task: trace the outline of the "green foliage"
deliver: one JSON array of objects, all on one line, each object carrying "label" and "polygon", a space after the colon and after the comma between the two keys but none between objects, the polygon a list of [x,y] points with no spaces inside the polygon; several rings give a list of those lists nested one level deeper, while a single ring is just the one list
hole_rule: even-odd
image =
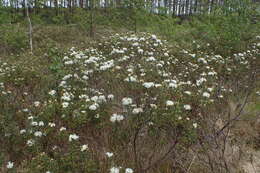
[{"label": "green foliage", "polygon": [[235,52],[246,48],[247,41],[255,37],[257,30],[259,30],[257,25],[252,25],[249,20],[249,18],[242,18],[239,16],[217,16],[213,15],[211,16],[206,16],[199,20],[195,19],[189,24],[188,23],[187,27],[193,27],[191,34],[195,40],[200,40],[205,44],[210,43],[212,49],[219,53],[228,53],[227,51]]},{"label": "green foliage", "polygon": [[50,71],[57,75],[59,78],[59,75],[62,75],[63,71],[62,69],[63,65],[61,57],[62,56],[61,52],[59,52],[58,48],[57,48],[53,47],[55,48],[50,48],[48,52],[48,57],[50,57],[50,59],[51,63],[49,67]]},{"label": "green foliage", "polygon": [[8,14],[8,9],[6,9],[6,8],[1,6],[1,3],[0,5],[0,25],[8,23],[11,23],[11,17],[9,13]]},{"label": "green foliage", "polygon": [[27,48],[27,43],[28,43],[26,34],[24,28],[19,27],[15,27],[11,25],[2,25],[0,28],[0,45],[4,45],[0,47],[0,49],[5,49],[2,51],[11,51],[14,53],[16,53],[26,48]]}]

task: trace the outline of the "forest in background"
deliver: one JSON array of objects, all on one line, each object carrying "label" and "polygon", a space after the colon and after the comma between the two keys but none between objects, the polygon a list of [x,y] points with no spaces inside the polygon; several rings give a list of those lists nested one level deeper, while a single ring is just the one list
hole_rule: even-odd
[{"label": "forest in background", "polygon": [[1,0],[1,4],[6,7],[9,7],[15,10],[11,12],[23,11],[25,17],[25,6],[27,2],[30,10],[36,13],[40,12],[43,8],[54,8],[57,16],[63,8],[68,8],[71,13],[73,12],[73,9],[78,8],[85,9],[89,10],[93,8],[101,8],[105,9],[110,8],[142,8],[148,11],[153,13],[166,14],[174,16],[187,15],[195,14],[210,13],[216,10],[220,5],[228,11],[236,11],[239,13],[243,12],[249,2],[257,2],[257,0],[232,0],[234,1],[226,0],[52,0],[15,0]]},{"label": "forest in background", "polygon": [[26,15],[26,9],[28,6],[29,13],[33,13],[38,14],[42,12],[45,13],[47,9],[52,9],[55,13],[56,16],[63,15],[68,8],[69,15],[73,15],[75,9],[84,9],[88,11],[100,9],[106,12],[103,13],[107,13],[108,9],[114,8],[129,9],[133,9],[144,10],[149,13],[155,13],[163,15],[176,16],[181,16],[183,17],[191,15],[205,14],[209,14],[213,12],[217,12],[221,8],[222,13],[227,14],[231,11],[243,15],[248,7],[248,4],[253,3],[257,6],[257,0],[59,0],[47,0],[33,0],[35,1],[27,0],[1,0],[0,2],[3,12],[6,10],[15,16],[19,13],[23,14],[24,18]]}]

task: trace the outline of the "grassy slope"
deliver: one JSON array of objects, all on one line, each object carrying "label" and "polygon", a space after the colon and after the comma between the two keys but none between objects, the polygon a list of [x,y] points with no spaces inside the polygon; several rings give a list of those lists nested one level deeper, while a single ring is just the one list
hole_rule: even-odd
[{"label": "grassy slope", "polygon": [[[50,88],[57,85],[57,81],[60,77],[61,74],[60,59],[69,48],[76,47],[82,50],[89,47],[90,44],[95,44],[95,40],[88,37],[88,33],[87,31],[74,26],[51,25],[47,26],[41,25],[34,25],[34,55],[29,54],[26,48],[27,43],[17,39],[18,44],[25,44],[25,46],[21,49],[17,51],[16,48],[20,46],[13,42],[11,46],[4,43],[0,44],[1,48],[1,59],[10,63],[18,67],[21,71],[17,75],[24,79],[16,87],[18,88],[10,88],[13,92],[21,93],[28,92],[30,96],[28,100],[24,100],[23,105],[25,106],[31,104],[32,100],[43,98],[45,93],[49,91]],[[244,123],[243,121],[236,126],[234,134],[246,140],[252,146],[256,147],[256,150],[259,150],[259,137],[260,129],[256,127],[258,124],[256,120],[259,117],[251,118],[251,117]],[[127,29],[119,29],[116,31],[104,27],[98,26],[96,40],[103,40],[101,36],[112,35],[117,32],[123,32]],[[23,26],[12,27],[14,26],[6,26],[13,29],[4,32],[26,32],[26,28]],[[177,41],[181,40],[180,35],[185,35],[186,32],[190,34],[192,29],[187,27],[187,30],[181,30],[175,33],[178,37]],[[250,108],[250,112],[253,111],[259,112],[259,109],[257,105],[257,97],[251,101],[253,102],[252,107],[256,102],[256,108]],[[185,49],[190,49],[191,45],[190,40],[186,37],[187,41],[182,43],[181,46],[186,45]],[[172,47],[177,47],[173,40]],[[175,27],[185,29],[181,26],[176,25]],[[23,97],[22,94],[18,94],[18,97]],[[21,34],[21,39],[25,38]],[[212,47],[208,49],[214,49],[214,45]],[[12,79],[8,82],[13,83]],[[144,30],[150,30],[149,28]],[[245,130],[246,127],[249,130]]]}]

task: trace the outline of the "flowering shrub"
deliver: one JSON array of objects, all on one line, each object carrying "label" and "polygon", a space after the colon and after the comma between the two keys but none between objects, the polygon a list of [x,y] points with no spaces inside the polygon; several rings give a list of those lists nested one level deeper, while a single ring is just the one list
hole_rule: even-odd
[{"label": "flowering shrub", "polygon": [[[5,153],[4,163],[8,169],[22,168],[31,172],[106,172],[117,173],[122,172],[130,173],[144,171],[151,169],[177,151],[188,152],[189,148],[201,138],[201,129],[205,128],[204,120],[211,115],[206,111],[218,105],[224,105],[226,99],[247,82],[250,78],[251,70],[257,68],[260,44],[256,42],[248,51],[227,57],[203,52],[197,44],[194,50],[173,50],[166,41],[161,40],[154,35],[144,33],[137,35],[130,34],[116,35],[85,50],[78,50],[74,47],[63,57],[62,75],[56,86],[52,88],[42,97],[38,98],[32,93],[12,93],[15,87],[27,86],[21,72],[17,77],[16,67],[9,66],[5,63],[1,63],[0,68],[0,109],[0,132],[3,137],[0,141],[5,147],[0,150]],[[243,78],[235,88],[232,82],[237,81],[243,74]],[[11,83],[9,77],[13,78]]]}]

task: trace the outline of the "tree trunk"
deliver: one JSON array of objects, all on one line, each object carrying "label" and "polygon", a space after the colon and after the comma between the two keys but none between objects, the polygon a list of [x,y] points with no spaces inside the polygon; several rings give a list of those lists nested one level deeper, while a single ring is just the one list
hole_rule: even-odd
[{"label": "tree trunk", "polygon": [[90,0],[90,34],[89,32],[90,36],[90,37],[94,38],[95,37],[95,33],[94,18],[94,0]]},{"label": "tree trunk", "polygon": [[27,0],[24,0],[25,4],[23,5],[25,5],[26,15],[28,22],[29,27],[28,25],[29,29],[29,38],[30,50],[33,55],[33,49],[32,34],[32,25],[31,20],[29,14],[28,4]]},{"label": "tree trunk", "polygon": [[55,13],[57,17],[59,14],[58,0],[54,0],[55,9]]},{"label": "tree trunk", "polygon": [[23,16],[26,17],[26,5],[27,7],[26,2],[28,1],[24,0],[23,1],[22,5],[23,7]]}]

